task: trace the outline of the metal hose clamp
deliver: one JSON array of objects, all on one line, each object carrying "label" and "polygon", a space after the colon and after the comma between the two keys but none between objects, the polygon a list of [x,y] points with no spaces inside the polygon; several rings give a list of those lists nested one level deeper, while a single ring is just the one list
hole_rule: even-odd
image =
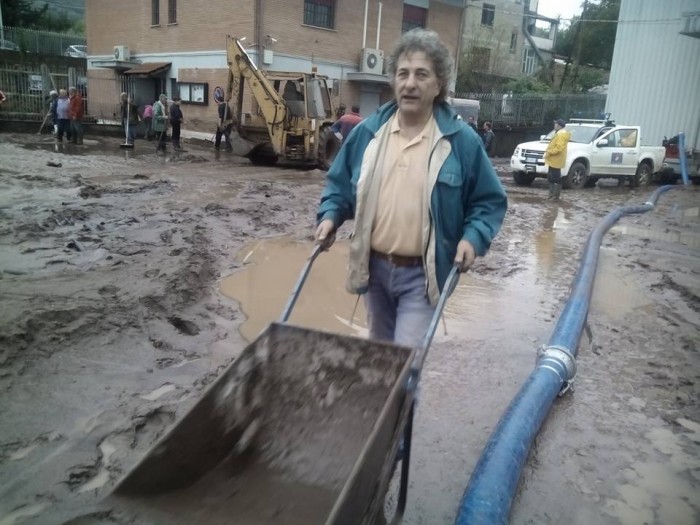
[{"label": "metal hose clamp", "polygon": [[[567,392],[569,389],[573,389],[574,378],[576,374],[576,363],[574,358],[566,348],[559,346],[550,346],[542,345],[538,350],[538,366],[550,369],[559,374],[558,368],[562,367],[565,369],[566,377],[562,378],[563,382],[562,389],[559,394],[560,396]],[[549,360],[558,366],[552,366],[547,363]]]}]

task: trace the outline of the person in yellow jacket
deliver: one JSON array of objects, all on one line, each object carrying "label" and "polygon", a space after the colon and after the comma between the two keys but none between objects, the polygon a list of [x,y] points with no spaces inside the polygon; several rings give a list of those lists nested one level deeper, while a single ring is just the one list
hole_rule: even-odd
[{"label": "person in yellow jacket", "polygon": [[561,169],[566,165],[567,148],[570,137],[570,133],[565,130],[566,122],[562,118],[554,121],[555,134],[552,138],[545,152],[544,157],[545,162],[548,167],[549,194],[548,199],[555,200],[559,200],[561,189]]}]

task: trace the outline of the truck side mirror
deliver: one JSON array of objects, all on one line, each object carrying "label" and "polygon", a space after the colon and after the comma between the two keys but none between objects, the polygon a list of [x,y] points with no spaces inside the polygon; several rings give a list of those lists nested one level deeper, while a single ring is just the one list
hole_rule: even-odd
[{"label": "truck side mirror", "polygon": [[602,138],[604,139],[600,139],[596,144],[597,147],[601,147],[608,146],[608,139],[606,138]]}]

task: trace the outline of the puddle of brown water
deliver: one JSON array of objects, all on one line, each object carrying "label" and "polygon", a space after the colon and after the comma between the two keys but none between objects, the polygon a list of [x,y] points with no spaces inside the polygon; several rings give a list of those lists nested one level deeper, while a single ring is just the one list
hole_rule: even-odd
[{"label": "puddle of brown water", "polygon": [[[549,291],[537,282],[542,280],[553,283],[562,277],[555,272],[562,258],[572,254],[560,252],[556,230],[560,228],[556,212],[549,226],[553,231],[544,232],[533,253],[523,253],[523,258],[535,258],[536,264],[527,264],[527,269],[514,275],[512,279],[491,282],[476,274],[468,273],[461,276],[459,284],[445,306],[444,319],[437,328],[435,342],[457,339],[467,341],[487,338],[492,335],[487,328],[493,316],[506,315],[516,306],[548,300]],[[311,243],[303,243],[286,238],[265,239],[240,251],[239,261],[244,263],[241,270],[223,280],[220,287],[223,294],[238,301],[247,318],[239,330],[246,341],[252,341],[269,323],[278,320],[312,248]],[[291,324],[335,333],[366,336],[366,312],[363,299],[359,302],[352,327],[349,322],[357,297],[347,293],[344,288],[348,253],[348,243],[338,242],[329,251],[321,254],[314,264],[290,319]],[[512,318],[505,330],[528,333],[533,331],[531,315],[526,314]]]},{"label": "puddle of brown water", "polygon": [[591,302],[591,309],[602,313],[612,319],[619,320],[635,309],[652,307],[653,303],[646,292],[635,284],[630,277],[629,269],[616,267],[616,250],[601,248],[598,263]]},{"label": "puddle of brown water", "polygon": [[612,228],[611,231],[623,234],[628,234],[647,239],[664,241],[674,243],[680,243],[692,248],[700,248],[700,233],[687,230],[673,230],[669,229],[661,230],[633,225],[619,225]]},{"label": "puddle of brown water", "polygon": [[[246,263],[240,271],[224,279],[220,287],[223,294],[238,301],[247,317],[240,330],[246,340],[251,341],[271,322],[278,320],[312,248],[311,243],[300,243],[287,238],[277,238],[262,241],[241,250],[241,262]],[[348,251],[347,243],[337,242],[329,251],[321,254],[316,260],[289,320],[290,324],[342,334],[366,335],[366,314],[362,300],[358,306],[353,325],[349,325],[356,298],[344,290]]]}]

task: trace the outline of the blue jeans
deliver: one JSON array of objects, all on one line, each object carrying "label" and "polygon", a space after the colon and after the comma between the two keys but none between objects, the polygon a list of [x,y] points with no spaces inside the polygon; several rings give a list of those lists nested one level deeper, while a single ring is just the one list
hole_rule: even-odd
[{"label": "blue jeans", "polygon": [[388,341],[411,347],[421,347],[436,307],[429,304],[426,292],[426,276],[422,266],[408,267],[398,267],[383,259],[371,255],[368,291],[365,296],[365,302],[368,314],[369,333],[372,339]]}]

